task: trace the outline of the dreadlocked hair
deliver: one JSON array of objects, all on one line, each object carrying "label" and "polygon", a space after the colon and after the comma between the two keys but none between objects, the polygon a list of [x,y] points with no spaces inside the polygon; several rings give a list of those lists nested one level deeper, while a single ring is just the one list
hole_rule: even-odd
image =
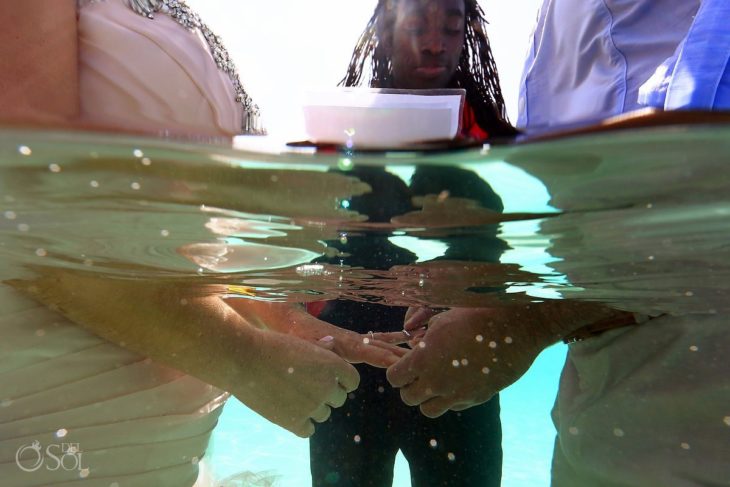
[{"label": "dreadlocked hair", "polygon": [[[463,88],[466,92],[466,100],[474,112],[477,123],[493,136],[510,136],[518,133],[508,120],[497,69],[486,32],[486,20],[482,9],[476,0],[465,0],[465,35],[463,48],[459,63],[447,88]],[[365,77],[370,76],[368,86],[374,88],[394,88],[391,59],[380,38],[386,33],[393,32],[395,21],[395,6],[399,0],[379,0],[374,13],[360,37],[353,52],[345,77],[340,81],[339,85],[348,87],[361,86]]]}]

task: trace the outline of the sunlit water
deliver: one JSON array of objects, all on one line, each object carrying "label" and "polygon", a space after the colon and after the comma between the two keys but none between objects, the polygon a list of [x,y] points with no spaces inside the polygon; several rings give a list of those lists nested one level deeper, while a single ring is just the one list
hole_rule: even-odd
[{"label": "sunlit water", "polygon": [[[141,279],[229,284],[228,294],[245,299],[309,302],[341,298],[403,306],[508,306],[533,300],[571,298],[605,302],[622,309],[646,313],[727,312],[730,283],[730,211],[729,188],[730,128],[719,126],[669,127],[590,135],[516,146],[429,153],[269,153],[227,149],[208,145],[100,135],[4,130],[0,135],[0,245],[2,279],[15,278],[29,268],[60,267],[101,274],[110,279]],[[554,431],[548,418],[565,352],[562,346],[547,350],[524,379],[502,394],[504,486],[547,486]],[[211,463],[218,477],[245,471],[271,473],[282,486],[309,485],[308,443],[266,422],[235,401],[230,401],[214,436]],[[488,184],[505,208],[500,212],[485,208],[479,201],[443,192],[418,196],[407,210],[376,221],[357,211],[364,197],[376,190],[362,175],[386,173],[408,185],[421,168],[460,168]],[[349,265],[376,241],[390,253],[399,249],[411,257],[394,265],[377,264],[378,252],[366,257],[374,266]],[[397,465],[395,486],[409,485],[407,469],[401,457]],[[480,241],[497,249],[491,257],[481,257]]]}]

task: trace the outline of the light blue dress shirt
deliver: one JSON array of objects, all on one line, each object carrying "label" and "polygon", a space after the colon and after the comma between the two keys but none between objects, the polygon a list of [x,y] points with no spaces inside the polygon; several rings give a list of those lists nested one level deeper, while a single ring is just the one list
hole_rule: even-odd
[{"label": "light blue dress shirt", "polygon": [[554,126],[588,123],[647,106],[663,107],[667,109],[730,109],[730,0],[544,0],[539,13],[521,83],[518,126],[531,130],[543,130]]}]

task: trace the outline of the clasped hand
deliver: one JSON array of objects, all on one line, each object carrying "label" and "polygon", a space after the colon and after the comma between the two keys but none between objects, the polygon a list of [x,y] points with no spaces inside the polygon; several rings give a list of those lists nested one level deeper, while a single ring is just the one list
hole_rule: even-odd
[{"label": "clasped hand", "polygon": [[406,404],[419,407],[423,414],[429,417],[437,417],[449,410],[462,410],[486,402],[495,394],[514,382],[525,373],[539,353],[552,342],[547,334],[540,330],[535,315],[529,307],[514,308],[454,308],[441,313],[425,308],[411,308],[406,316],[405,329],[409,336],[401,332],[376,334],[374,338],[391,343],[408,343],[412,350],[387,370],[389,383],[400,389],[401,397]]}]

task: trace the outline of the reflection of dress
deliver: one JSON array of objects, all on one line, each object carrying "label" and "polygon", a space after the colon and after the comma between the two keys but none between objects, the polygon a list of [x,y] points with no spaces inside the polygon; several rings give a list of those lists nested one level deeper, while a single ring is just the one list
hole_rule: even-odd
[{"label": "reflection of dress", "polygon": [[[204,454],[226,395],[220,390],[105,341],[85,331],[6,286],[0,285],[0,482],[3,487],[47,485],[62,486],[191,487],[198,476],[198,461]],[[130,11],[122,0],[91,2],[79,10],[80,76],[83,115],[94,122],[145,130],[164,130],[211,135],[232,135],[240,130],[242,108],[234,102],[236,95],[228,76],[218,70],[206,45],[196,33],[185,29],[163,14],[149,20]],[[16,463],[16,452],[39,441],[45,463],[33,472],[24,472]],[[74,443],[82,453],[80,465],[70,456],[61,468],[44,450],[51,445],[66,448]],[[27,469],[36,466],[36,450],[25,448],[19,464]]]}]

